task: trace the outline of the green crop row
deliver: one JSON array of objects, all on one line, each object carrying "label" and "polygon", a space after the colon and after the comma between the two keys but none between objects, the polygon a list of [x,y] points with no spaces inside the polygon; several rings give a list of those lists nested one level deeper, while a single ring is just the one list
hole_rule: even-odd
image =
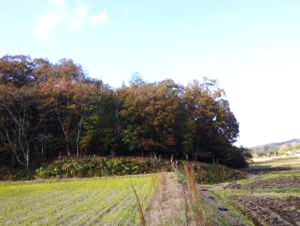
[{"label": "green crop row", "polygon": [[77,179],[23,183],[17,183],[13,182],[0,184],[0,225],[107,225],[129,225],[140,225],[140,220],[136,197],[133,192],[132,187],[136,190],[139,200],[144,210],[147,208],[154,191],[155,182],[159,176],[156,174],[151,175],[89,179]]}]

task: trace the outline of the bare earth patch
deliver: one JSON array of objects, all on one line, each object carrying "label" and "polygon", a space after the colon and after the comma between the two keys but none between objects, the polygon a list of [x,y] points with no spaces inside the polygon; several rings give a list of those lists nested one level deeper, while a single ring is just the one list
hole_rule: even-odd
[{"label": "bare earth patch", "polygon": [[278,177],[270,179],[264,180],[258,180],[250,183],[244,184],[243,185],[236,182],[231,183],[225,186],[224,188],[229,189],[251,189],[249,190],[256,189],[270,189],[295,188],[300,187],[300,176],[285,176],[281,177]]},{"label": "bare earth patch", "polygon": [[238,204],[245,214],[246,214],[254,221],[255,225],[262,226],[266,225],[273,226],[293,226],[300,225],[300,197],[294,196],[284,198],[261,196],[234,196],[230,199]]},{"label": "bare earth patch", "polygon": [[[299,172],[300,168],[298,167],[299,161],[292,162],[282,161],[278,162],[271,162],[266,166],[258,164],[244,171],[248,172],[249,178],[247,179],[219,185],[220,189],[218,191],[218,185],[215,185],[210,188],[214,194],[221,194],[214,197],[218,200],[220,198],[228,201],[229,209],[231,205],[236,211],[243,213],[254,225],[263,226],[300,226],[300,195],[298,195],[300,186],[300,177]],[[233,225],[228,219],[224,218],[227,225]],[[221,224],[212,224],[216,226]],[[278,166],[280,162],[280,168]]]},{"label": "bare earth patch", "polygon": [[241,187],[244,189],[257,189],[261,188],[266,189],[279,188],[291,188],[300,187],[300,176],[285,176],[283,177],[279,177],[271,179],[265,180],[259,180],[249,184],[247,184],[244,186]]}]

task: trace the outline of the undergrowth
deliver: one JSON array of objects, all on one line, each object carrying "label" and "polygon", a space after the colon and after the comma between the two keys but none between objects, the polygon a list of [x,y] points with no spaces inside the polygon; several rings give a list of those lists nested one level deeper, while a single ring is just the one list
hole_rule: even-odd
[{"label": "undergrowth", "polygon": [[47,166],[42,166],[36,170],[36,176],[39,178],[59,178],[82,177],[97,177],[119,175],[117,176],[128,175],[145,174],[161,172],[166,172],[173,171],[169,161],[165,160],[159,160],[147,158],[118,158],[96,157],[89,157],[91,158],[70,159],[62,160],[58,160],[52,163]]},{"label": "undergrowth", "polygon": [[229,182],[238,180],[243,179],[247,176],[243,172],[218,164],[203,164],[195,162],[192,165],[193,169],[195,173],[195,178],[198,183],[203,184],[214,184],[218,183]]}]

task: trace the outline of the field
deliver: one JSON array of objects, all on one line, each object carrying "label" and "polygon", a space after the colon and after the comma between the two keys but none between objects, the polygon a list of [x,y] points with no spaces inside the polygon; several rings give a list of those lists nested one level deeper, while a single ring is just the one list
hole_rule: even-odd
[{"label": "field", "polygon": [[[30,182],[6,182],[0,183],[0,225],[102,225],[110,226],[135,225],[158,226],[188,225],[192,226],[203,225],[226,225],[230,226],[255,225],[261,226],[266,225],[273,226],[300,225],[300,159],[294,159],[284,160],[280,159],[252,164],[250,168],[239,173],[246,175],[246,178],[224,183],[212,184],[199,184],[192,188],[192,181],[179,173],[166,173],[130,176],[82,179],[37,180]],[[219,177],[229,174],[230,169],[226,169]],[[193,192],[197,195],[199,199],[194,199]],[[220,182],[225,181],[219,178]]]},{"label": "field", "polygon": [[300,159],[290,159],[286,160],[280,159],[257,163],[251,166],[247,171],[248,177],[245,179],[233,182],[207,186],[199,186],[198,190],[204,204],[207,216],[210,220],[212,225],[256,225],[260,226],[267,225],[271,226],[300,225]]},{"label": "field", "polygon": [[158,177],[157,173],[152,175],[124,177],[99,178],[91,179],[72,179],[56,181],[51,180],[36,182],[19,183],[9,182],[0,183],[0,225],[140,225],[139,207],[133,188],[135,189],[144,212],[148,205],[155,189],[155,182]]}]

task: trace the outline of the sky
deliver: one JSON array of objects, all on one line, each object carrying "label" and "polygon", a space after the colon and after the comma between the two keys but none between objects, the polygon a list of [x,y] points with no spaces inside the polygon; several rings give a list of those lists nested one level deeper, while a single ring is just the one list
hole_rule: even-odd
[{"label": "sky", "polygon": [[300,0],[225,0],[74,0],[0,0],[0,56],[21,54],[29,55],[33,58],[47,58],[54,63],[63,58],[70,58],[81,65],[91,77],[101,79],[113,87],[120,87],[123,81],[127,84],[134,72],[139,72],[147,82],[154,82],[168,78],[185,85],[194,79],[202,80],[203,76],[218,80],[220,87],[225,89],[227,100],[240,125],[240,136],[236,145],[250,147],[267,143],[284,141],[300,137],[300,7]]}]

